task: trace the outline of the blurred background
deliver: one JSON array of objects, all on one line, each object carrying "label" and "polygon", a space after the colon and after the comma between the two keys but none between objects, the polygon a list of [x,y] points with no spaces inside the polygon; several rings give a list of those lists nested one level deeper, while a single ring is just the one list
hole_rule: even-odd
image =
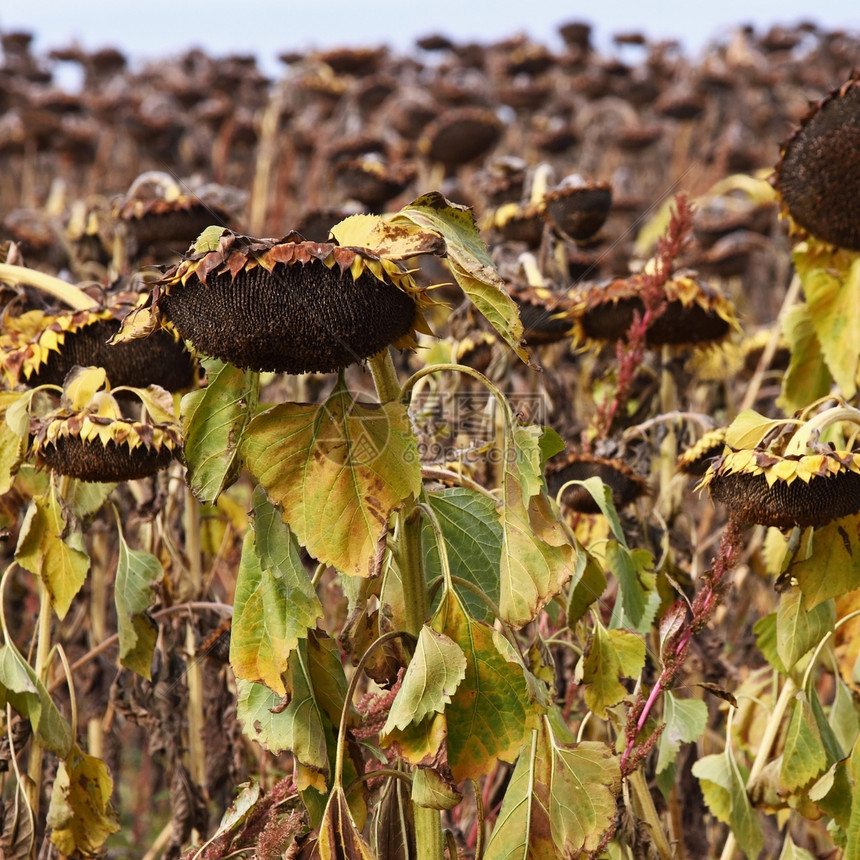
[{"label": "blurred background", "polygon": [[0,31],[27,29],[35,34],[34,49],[39,53],[75,42],[88,51],[112,45],[122,48],[133,61],[166,57],[197,45],[211,55],[240,52],[255,54],[263,70],[271,75],[283,69],[277,58],[281,52],[348,45],[387,45],[400,51],[410,48],[416,38],[438,32],[458,41],[475,40],[485,44],[520,32],[551,47],[561,44],[557,26],[575,19],[592,23],[594,46],[607,51],[615,33],[639,30],[653,40],[678,39],[689,54],[696,55],[713,39],[725,37],[736,26],[749,24],[762,32],[774,24],[791,25],[810,20],[827,29],[860,30],[860,7],[852,0],[837,0],[816,4],[803,0],[725,0],[715,3],[678,4],[675,0],[655,0],[645,5],[623,0],[609,0],[585,5],[562,0],[475,2],[468,0],[435,0],[431,4],[396,0],[317,0],[301,3],[290,0],[258,0],[250,5],[221,0],[149,0],[145,3],[119,3],[114,0],[86,0],[78,5],[58,0],[32,0],[0,12]]}]

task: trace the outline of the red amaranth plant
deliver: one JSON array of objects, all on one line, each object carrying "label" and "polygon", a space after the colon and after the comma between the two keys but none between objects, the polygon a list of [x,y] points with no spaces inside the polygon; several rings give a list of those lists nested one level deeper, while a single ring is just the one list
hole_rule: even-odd
[{"label": "red amaranth plant", "polygon": [[644,313],[634,312],[634,319],[624,339],[619,339],[616,344],[617,372],[617,384],[613,394],[605,398],[598,408],[596,420],[597,438],[605,438],[609,435],[617,414],[623,409],[629,399],[637,372],[642,363],[649,329],[667,308],[663,288],[671,276],[675,262],[689,237],[692,229],[693,206],[682,193],[675,198],[668,227],[664,235],[660,237],[653,263],[643,275],[639,294],[644,306]]}]

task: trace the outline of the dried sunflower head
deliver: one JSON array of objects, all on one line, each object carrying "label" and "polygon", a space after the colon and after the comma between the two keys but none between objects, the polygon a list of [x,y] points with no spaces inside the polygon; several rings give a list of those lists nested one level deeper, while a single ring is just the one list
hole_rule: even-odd
[{"label": "dried sunflower head", "polygon": [[[555,496],[564,484],[573,480],[585,480],[592,477],[599,477],[611,490],[615,507],[621,509],[649,491],[646,481],[620,460],[582,454],[571,453],[565,461],[558,464],[550,464],[547,473],[547,486],[550,493]],[[561,498],[562,505],[575,512],[593,514],[600,513],[600,509],[589,492],[582,486],[574,485],[563,491]]]},{"label": "dried sunflower head", "polygon": [[37,463],[58,473],[86,481],[110,483],[147,477],[168,466],[181,446],[180,428],[175,419],[172,395],[155,385],[145,389],[124,389],[139,398],[149,415],[146,422],[131,420],[123,416],[118,401],[106,387],[106,376],[103,368],[89,367],[73,369],[66,380],[59,408],[31,420],[31,431],[34,437],[33,450]]},{"label": "dried sunflower head", "polygon": [[493,111],[484,108],[467,107],[452,109],[444,113],[431,123],[418,143],[419,150],[431,160],[442,164],[450,171],[484,156],[501,138],[504,127],[503,123]]},{"label": "dried sunflower head", "polygon": [[[719,291],[689,275],[675,275],[662,286],[666,306],[664,312],[654,320],[647,330],[646,343],[650,346],[708,346],[718,344],[739,327],[732,304]],[[572,312],[575,338],[579,344],[611,342],[626,338],[636,313],[641,318],[645,309],[640,293],[644,284],[643,275],[635,275],[629,278],[613,280],[607,284],[583,285],[574,292],[577,300]]]},{"label": "dried sunflower head", "polygon": [[226,204],[224,194],[236,193],[216,186],[206,186],[194,189],[183,187],[171,175],[158,171],[149,171],[136,178],[126,194],[115,201],[112,214],[139,248],[161,243],[168,243],[175,248],[187,247],[204,228],[215,221],[230,219],[232,207]]},{"label": "dried sunflower head", "polygon": [[21,384],[31,387],[48,384],[60,385],[74,366],[99,366],[105,368],[112,386],[143,387],[157,385],[172,391],[190,387],[196,373],[195,361],[172,331],[161,331],[148,343],[126,343],[113,346],[108,342],[119,330],[122,318],[149,299],[145,294],[122,292],[111,296],[104,306],[90,310],[48,312],[40,310],[29,311],[17,317],[7,316],[0,338],[0,369],[4,386],[13,387]]},{"label": "dried sunflower head", "polygon": [[280,240],[249,238],[218,227],[206,230],[182,262],[168,270],[154,286],[151,304],[127,317],[117,341],[145,336],[168,321],[200,352],[227,361],[241,368],[292,373],[331,372],[373,355],[389,345],[412,347],[416,329],[429,333],[421,309],[431,302],[397,259],[378,255],[363,248],[306,241],[295,232]]},{"label": "dried sunflower head", "polygon": [[727,452],[712,464],[698,487],[708,487],[713,498],[726,504],[732,518],[739,522],[772,526],[783,529],[795,527],[822,526],[830,521],[860,512],[860,452],[834,451],[779,456],[760,450],[741,450]]},{"label": "dried sunflower head", "polygon": [[726,428],[720,427],[705,432],[698,441],[679,456],[677,463],[677,471],[693,476],[704,476],[712,460],[721,455],[725,448]]},{"label": "dried sunflower head", "polygon": [[796,131],[782,146],[781,157],[771,181],[781,196],[783,209],[799,227],[821,240],[851,250],[860,250],[860,159],[856,156],[860,150],[860,76],[856,75],[812,108]]},{"label": "dried sunflower head", "polygon": [[541,207],[545,218],[562,238],[578,242],[589,240],[602,228],[609,214],[612,203],[612,192],[609,183],[588,183],[577,176],[563,181],[560,185],[543,196]]}]

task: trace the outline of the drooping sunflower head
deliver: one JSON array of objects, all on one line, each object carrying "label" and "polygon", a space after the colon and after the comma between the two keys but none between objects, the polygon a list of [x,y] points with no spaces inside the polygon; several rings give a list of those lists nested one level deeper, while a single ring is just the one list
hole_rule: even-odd
[{"label": "drooping sunflower head", "polygon": [[[621,460],[590,455],[571,453],[566,460],[556,465],[551,463],[547,472],[547,488],[553,496],[569,481],[580,481],[597,476],[611,490],[615,507],[620,510],[648,492],[648,483]],[[593,514],[600,513],[600,509],[589,492],[581,485],[572,485],[564,490],[561,497],[561,502],[563,506],[575,512]]]},{"label": "drooping sunflower head", "polygon": [[162,388],[151,386],[146,389],[124,389],[137,397],[146,409],[147,420],[139,421],[125,417],[115,396],[106,386],[106,375],[101,367],[77,367],[68,375],[64,386],[60,406],[47,414],[32,418],[33,450],[37,463],[58,473],[85,481],[111,483],[148,477],[167,467],[179,451],[181,444],[180,429],[175,417],[172,396]]},{"label": "drooping sunflower head", "polygon": [[562,238],[579,242],[584,242],[594,237],[603,226],[609,214],[612,203],[612,190],[608,182],[586,182],[577,175],[561,182],[559,186],[548,192],[542,200],[542,210],[545,219]]},{"label": "drooping sunflower head", "polygon": [[397,259],[362,248],[307,241],[295,232],[280,240],[249,238],[221,228],[209,228],[181,263],[168,269],[154,287],[151,304],[128,317],[117,341],[143,336],[169,321],[198,351],[247,369],[292,373],[331,372],[374,355],[387,346],[414,347],[414,331],[428,331],[422,309],[432,302]]},{"label": "drooping sunflower head", "polygon": [[856,156],[860,150],[860,75],[856,74],[812,108],[796,131],[782,146],[781,157],[771,181],[781,197],[783,212],[790,216],[794,226],[825,242],[850,250],[860,250],[860,159]]},{"label": "drooping sunflower head", "polygon": [[730,517],[740,523],[765,525],[785,529],[796,527],[819,527],[833,520],[860,512],[860,453],[851,442],[845,443],[841,435],[835,435],[836,442],[819,442],[821,433],[837,424],[860,425],[860,411],[844,406],[830,408],[803,423],[792,420],[769,420],[750,410],[741,413],[725,431],[727,445],[720,457],[713,461],[697,488],[707,487],[713,498],[726,504]]},{"label": "drooping sunflower head", "polygon": [[172,391],[190,387],[196,372],[195,361],[172,331],[161,331],[148,343],[125,343],[112,346],[108,342],[119,331],[122,318],[149,299],[146,294],[122,292],[111,295],[102,306],[93,309],[54,311],[32,310],[18,316],[7,316],[0,337],[0,369],[4,386],[12,388],[21,384],[30,387],[47,384],[60,385],[74,366],[99,366],[104,368],[112,385],[138,387],[157,385]]},{"label": "drooping sunflower head", "polygon": [[[705,347],[719,344],[739,327],[732,303],[718,290],[690,275],[676,274],[661,287],[666,308],[647,328],[646,342],[648,346],[692,346]],[[636,314],[641,318],[646,310],[641,294],[645,282],[642,274],[623,279],[616,279],[605,284],[582,285],[575,293],[577,300],[572,312],[575,339],[579,344],[614,342],[626,337]]]},{"label": "drooping sunflower head", "polygon": [[726,430],[723,426],[705,432],[695,444],[691,446],[678,457],[677,468],[679,472],[693,476],[703,476],[714,459],[721,455],[725,447],[725,440]]}]

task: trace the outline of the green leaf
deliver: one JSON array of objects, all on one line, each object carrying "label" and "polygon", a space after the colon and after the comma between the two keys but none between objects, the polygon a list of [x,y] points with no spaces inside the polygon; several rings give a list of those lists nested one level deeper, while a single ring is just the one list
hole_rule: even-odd
[{"label": "green leaf", "polygon": [[713,814],[721,821],[730,826],[740,848],[750,860],[757,858],[764,845],[764,837],[761,826],[751,805],[740,774],[729,750],[724,753],[706,756],[693,764],[692,772],[699,779],[706,803]]},{"label": "green leaf", "polygon": [[787,670],[778,654],[777,643],[777,613],[774,612],[760,619],[754,624],[753,628],[758,648],[769,664],[781,674],[787,674]]},{"label": "green leaf", "polygon": [[797,693],[794,699],[780,773],[780,786],[790,793],[806,788],[827,769],[827,757],[814,719],[808,702],[803,693]]},{"label": "green leaf", "polygon": [[[329,759],[324,722],[328,720],[314,690],[307,645],[303,640],[290,656],[287,678],[289,686],[289,704],[284,708],[282,698],[277,696],[266,686],[237,679],[238,699],[237,716],[244,726],[245,733],[273,754],[289,749],[306,770],[312,785],[324,793],[329,769]],[[303,790],[309,785],[298,785]]]},{"label": "green leaf", "polygon": [[590,647],[583,665],[583,683],[587,685],[585,691],[586,706],[598,716],[605,719],[607,709],[621,702],[627,696],[627,691],[618,679],[622,677],[637,677],[644,666],[646,652],[644,640],[634,632],[620,629],[607,630],[599,623],[595,628]]},{"label": "green leaf", "polygon": [[648,550],[638,549],[631,550],[617,542],[610,540],[606,546],[606,563],[618,582],[621,599],[616,601],[613,611],[613,626],[624,627],[631,627],[641,633],[647,632],[653,623],[660,605],[661,599],[656,587],[656,574],[652,572],[654,567],[654,558]]},{"label": "green leaf", "polygon": [[679,699],[668,689],[664,694],[664,716],[665,726],[659,740],[659,750],[656,771],[658,775],[673,763],[680,749],[681,743],[691,743],[697,741],[703,734],[707,725],[708,711],[704,701],[697,699]]},{"label": "green leaf", "polygon": [[831,706],[829,722],[838,743],[842,751],[852,749],[857,740],[860,729],[860,717],[857,712],[852,692],[837,673],[834,680],[836,688],[835,695]]},{"label": "green leaf", "polygon": [[853,786],[851,795],[852,799],[850,819],[846,828],[847,840],[844,857],[853,858],[860,856],[860,743],[856,743],[849,759],[850,780]]},{"label": "green leaf", "polygon": [[[606,517],[613,535],[620,545],[627,547],[626,539],[614,504],[611,488],[596,476],[583,480],[570,481],[570,485],[579,485],[588,491],[604,516]],[[562,487],[557,495],[563,492]]]},{"label": "green leaf", "polygon": [[778,860],[815,860],[815,856],[805,849],[798,847],[793,841],[790,835],[787,835],[780,854]]},{"label": "green leaf", "polygon": [[121,529],[118,529],[119,541],[119,552],[114,593],[116,605],[119,642],[119,655],[121,664],[147,679],[151,680],[151,667],[158,627],[146,612],[154,601],[154,587],[162,578],[163,570],[159,559],[148,552],[129,549]]},{"label": "green leaf", "polygon": [[[28,390],[22,393],[2,391],[0,395],[0,496],[6,493],[11,487],[20,465],[24,458],[29,436],[29,413],[21,406],[28,406],[33,395]],[[19,408],[14,408],[17,403]]]},{"label": "green leaf", "polygon": [[29,720],[34,734],[45,748],[62,758],[68,755],[72,747],[73,740],[71,728],[57,708],[44,685],[38,678],[35,672],[11,643],[7,641],[0,649],[0,708],[5,708],[7,703],[22,717]]},{"label": "green leaf", "polygon": [[810,554],[808,558],[799,559],[789,567],[790,573],[797,581],[803,596],[803,607],[808,611],[830,598],[839,596],[860,587],[860,542],[857,537],[860,530],[860,514],[831,521],[812,533]]},{"label": "green leaf", "polygon": [[499,652],[495,644],[493,627],[469,618],[456,595],[447,591],[432,621],[432,627],[458,644],[466,659],[465,676],[458,686],[444,712],[448,730],[447,742],[449,763],[456,783],[466,778],[475,779],[490,772],[498,760],[513,761],[537,715],[537,707],[530,701],[528,687],[522,665],[510,662]]},{"label": "green leaf", "polygon": [[416,805],[426,808],[442,810],[451,810],[462,801],[462,794],[449,784],[438,771],[428,768],[417,767],[413,771],[411,799]]},{"label": "green leaf", "polygon": [[257,374],[237,369],[233,365],[213,359],[204,359],[208,381],[207,387],[186,394],[181,401],[180,410],[183,438],[183,451],[188,470],[187,480],[194,494],[202,501],[213,502],[235,479],[238,473],[238,448],[242,434],[256,407],[256,386]]},{"label": "green leaf", "polygon": [[797,271],[801,278],[808,305],[809,316],[818,338],[825,361],[844,398],[851,399],[857,391],[857,374],[860,357],[856,346],[860,341],[860,260],[855,256],[852,263],[843,269],[833,265],[835,258],[829,256],[824,260],[819,260],[817,255],[797,251],[794,256]]},{"label": "green leaf", "polygon": [[790,671],[800,658],[819,643],[824,636],[833,631],[836,619],[836,610],[832,600],[826,600],[808,611],[803,605],[803,596],[800,588],[794,587],[782,593],[778,610],[776,633],[778,654],[784,666]]},{"label": "green leaf", "polygon": [[790,351],[789,365],[783,377],[781,393],[776,402],[779,408],[786,414],[794,414],[825,395],[831,390],[832,378],[823,357],[818,339],[806,304],[800,304],[788,310],[783,323],[783,332]]},{"label": "green leaf", "polygon": [[570,584],[567,611],[567,625],[572,629],[585,614],[590,606],[601,596],[607,585],[607,579],[601,567],[593,556],[584,549],[579,547],[576,564],[576,568]]},{"label": "green leaf", "polygon": [[503,281],[496,271],[486,246],[481,238],[471,210],[467,207],[452,203],[437,192],[431,192],[410,203],[389,219],[393,223],[411,222],[430,229],[442,235],[446,242],[448,266],[462,290],[522,360],[531,364],[527,351],[522,344],[523,328],[516,305],[510,297]]},{"label": "green leaf", "polygon": [[61,620],[65,617],[73,599],[85,582],[89,566],[89,558],[83,547],[82,537],[79,532],[70,531],[65,511],[52,487],[47,493],[34,496],[22,527],[15,558],[20,566],[41,578],[48,592],[52,606]]},{"label": "green leaf", "polygon": [[576,857],[595,848],[614,819],[621,783],[618,759],[602,744],[590,742],[568,744],[559,742],[549,729],[547,720],[542,720],[539,728],[533,731],[520,756],[506,791],[497,822],[486,850],[485,860],[554,860],[558,857]]},{"label": "green leaf", "polygon": [[110,835],[120,829],[118,818],[110,802],[113,784],[106,765],[101,759],[83,753],[76,744],[65,760],[61,760],[53,785],[46,823],[52,829],[51,841],[63,855],[87,858],[102,857],[104,843]]},{"label": "green leaf", "polygon": [[282,697],[286,692],[282,677],[291,654],[322,614],[322,607],[301,562],[298,544],[274,508],[259,491],[254,491],[255,522],[249,524],[244,540],[234,599],[234,615],[231,634],[230,662],[237,677],[247,681],[261,681]]},{"label": "green leaf", "polygon": [[417,448],[406,410],[399,402],[372,405],[354,401],[341,377],[328,400],[323,405],[281,404],[257,416],[246,429],[241,445],[242,456],[273,502],[281,506],[284,519],[313,557],[350,575],[375,576],[381,564],[390,514],[421,490],[421,471]]},{"label": "green leaf", "polygon": [[[444,538],[451,574],[472,583],[497,606],[499,601],[499,571],[502,543],[502,530],[495,502],[484,494],[468,488],[455,487],[427,493],[427,500],[437,517]],[[425,522],[423,532],[425,575],[428,582],[442,575],[438,548],[432,526]],[[468,589],[454,585],[469,615],[479,620],[490,621],[492,614],[486,603]]]},{"label": "green leaf", "polygon": [[414,654],[404,674],[400,689],[394,700],[382,733],[387,734],[395,728],[403,730],[411,723],[417,723],[430,713],[442,712],[466,674],[466,658],[461,648],[449,638],[424,624],[420,632]]}]

